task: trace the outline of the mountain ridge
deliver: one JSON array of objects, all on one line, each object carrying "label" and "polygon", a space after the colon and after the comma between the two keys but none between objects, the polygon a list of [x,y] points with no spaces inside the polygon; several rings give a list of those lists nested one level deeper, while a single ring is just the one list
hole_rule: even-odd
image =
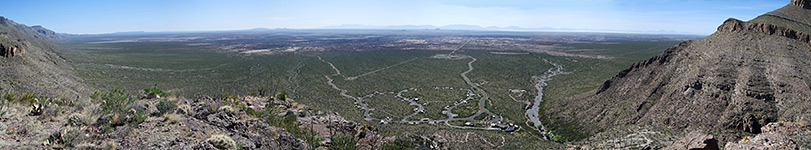
[{"label": "mountain ridge", "polygon": [[0,16],[0,25],[2,25],[13,28],[30,36],[44,40],[49,41],[57,41],[63,39],[64,39],[64,37],[57,33],[40,25],[28,26],[24,24],[17,23],[14,21],[4,17],[5,16]]},{"label": "mountain ridge", "polygon": [[0,60],[0,76],[3,80],[0,83],[0,90],[7,91],[15,91],[19,93],[26,92],[33,92],[55,97],[59,96],[68,98],[83,97],[88,93],[89,89],[87,85],[83,83],[82,79],[76,77],[73,69],[57,52],[63,49],[49,41],[62,39],[62,37],[54,32],[41,26],[28,27],[27,25],[17,23],[4,17],[0,16],[0,38],[3,42],[0,45],[2,48]]},{"label": "mountain ridge", "polygon": [[[582,126],[592,127],[583,134],[593,134],[616,126],[635,125],[642,125],[687,132],[696,131],[716,135],[721,143],[734,142],[744,136],[763,132],[761,128],[770,123],[779,121],[807,123],[811,123],[811,85],[811,76],[807,73],[811,68],[811,61],[806,60],[811,57],[810,35],[796,24],[790,24],[794,20],[803,20],[809,2],[802,0],[793,0],[791,4],[747,22],[731,18],[721,24],[716,32],[704,39],[685,41],[652,58],[635,63],[605,82],[598,88],[590,92],[563,100],[545,104],[546,113],[552,122],[567,122],[576,121]],[[795,15],[782,16],[788,19],[771,18],[767,20],[760,18],[776,12]]]}]

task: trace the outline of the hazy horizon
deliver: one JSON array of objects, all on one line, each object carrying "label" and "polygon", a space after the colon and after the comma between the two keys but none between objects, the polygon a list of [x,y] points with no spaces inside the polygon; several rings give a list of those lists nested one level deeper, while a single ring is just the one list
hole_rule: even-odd
[{"label": "hazy horizon", "polygon": [[86,34],[143,31],[147,32],[239,30],[261,28],[317,29],[338,27],[350,25],[373,28],[383,28],[387,26],[430,26],[467,25],[504,28],[509,27],[518,27],[528,29],[548,29],[552,31],[570,31],[693,34],[710,35],[726,18],[737,18],[743,20],[748,20],[767,12],[784,6],[788,0],[713,1],[703,0],[675,1],[677,0],[653,1],[632,0],[628,1],[606,0],[564,1],[500,1],[496,2],[484,1],[369,1],[365,0],[345,1],[184,1],[54,1],[8,1],[6,9],[0,10],[0,15],[27,25],[40,25],[61,33]]}]

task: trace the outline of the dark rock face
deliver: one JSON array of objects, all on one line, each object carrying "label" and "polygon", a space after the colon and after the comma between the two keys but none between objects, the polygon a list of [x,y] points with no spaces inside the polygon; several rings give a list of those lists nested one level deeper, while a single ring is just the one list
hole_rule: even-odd
[{"label": "dark rock face", "polygon": [[811,9],[811,0],[792,0],[791,3],[793,5],[794,5],[807,9]]},{"label": "dark rock face", "polygon": [[21,54],[25,53],[25,49],[22,47],[14,45],[6,44],[0,44],[0,56],[5,57],[13,57],[23,55]]},{"label": "dark rock face", "polygon": [[763,33],[771,35],[775,35],[797,40],[802,42],[811,43],[811,35],[804,33],[799,32],[794,30],[769,24],[761,23],[750,23],[744,22],[733,18],[729,18],[731,19],[726,20],[722,25],[718,27],[718,32],[738,32],[751,31]]},{"label": "dark rock face", "polygon": [[207,118],[209,114],[215,113],[217,107],[218,108],[220,104],[221,103],[207,96],[200,96],[192,101],[188,102],[192,109],[190,114],[194,116],[192,117],[199,119],[206,120],[209,118]]}]

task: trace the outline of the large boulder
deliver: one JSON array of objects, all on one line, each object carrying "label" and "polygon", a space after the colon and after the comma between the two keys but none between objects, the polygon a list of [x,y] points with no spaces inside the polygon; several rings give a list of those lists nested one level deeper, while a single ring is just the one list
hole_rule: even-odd
[{"label": "large boulder", "polygon": [[736,143],[730,142],[725,145],[725,149],[730,150],[792,150],[799,149],[798,145],[795,142],[791,137],[799,134],[803,134],[802,128],[798,124],[791,122],[774,122],[768,124],[760,129],[764,132],[753,137],[755,138],[746,137],[742,139]]},{"label": "large boulder", "polygon": [[691,150],[718,150],[719,148],[718,141],[712,135],[708,135],[700,132],[691,132],[685,137],[675,142],[670,146],[663,149],[668,150],[682,150],[686,149]]}]

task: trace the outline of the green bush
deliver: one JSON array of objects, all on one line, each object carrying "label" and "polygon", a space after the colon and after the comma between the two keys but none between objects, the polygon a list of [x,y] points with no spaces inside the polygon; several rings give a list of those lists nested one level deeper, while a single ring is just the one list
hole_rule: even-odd
[{"label": "green bush", "polygon": [[144,89],[144,93],[146,96],[146,98],[157,98],[161,96],[165,96],[168,94],[157,87],[157,84],[154,85],[154,86],[150,88],[146,88]]},{"label": "green bush", "polygon": [[125,114],[129,110],[130,106],[136,99],[124,90],[119,88],[115,88],[108,92],[96,92],[90,97],[102,101],[102,109],[104,112],[111,113]]},{"label": "green bush", "polygon": [[17,99],[16,94],[12,91],[8,91],[3,97],[4,100],[9,102],[13,101]]},{"label": "green bush", "polygon": [[[119,88],[115,88],[110,91],[106,92],[94,92],[91,98],[102,102],[101,108],[103,112],[113,114],[113,117],[109,123],[111,125],[120,125],[128,121],[130,125],[137,125],[141,123],[148,117],[143,110],[137,110],[131,107],[131,104],[135,102],[138,99],[133,96],[124,90]],[[123,120],[125,115],[130,116],[130,120]]]},{"label": "green bush", "polygon": [[169,113],[173,111],[177,108],[177,104],[175,102],[169,101],[165,99],[162,99],[156,106],[157,108],[160,112],[160,114],[164,114]]},{"label": "green bush", "polygon": [[286,100],[287,96],[287,95],[286,91],[281,91],[277,93],[276,98],[279,100]]},{"label": "green bush", "polygon": [[37,95],[34,93],[33,93],[26,91],[21,97],[21,102],[28,104],[35,103],[37,102]]},{"label": "green bush", "polygon": [[131,121],[130,122],[129,121],[130,125],[135,126],[141,123],[147,119],[148,115],[142,110],[135,110],[132,115],[133,116]]}]

